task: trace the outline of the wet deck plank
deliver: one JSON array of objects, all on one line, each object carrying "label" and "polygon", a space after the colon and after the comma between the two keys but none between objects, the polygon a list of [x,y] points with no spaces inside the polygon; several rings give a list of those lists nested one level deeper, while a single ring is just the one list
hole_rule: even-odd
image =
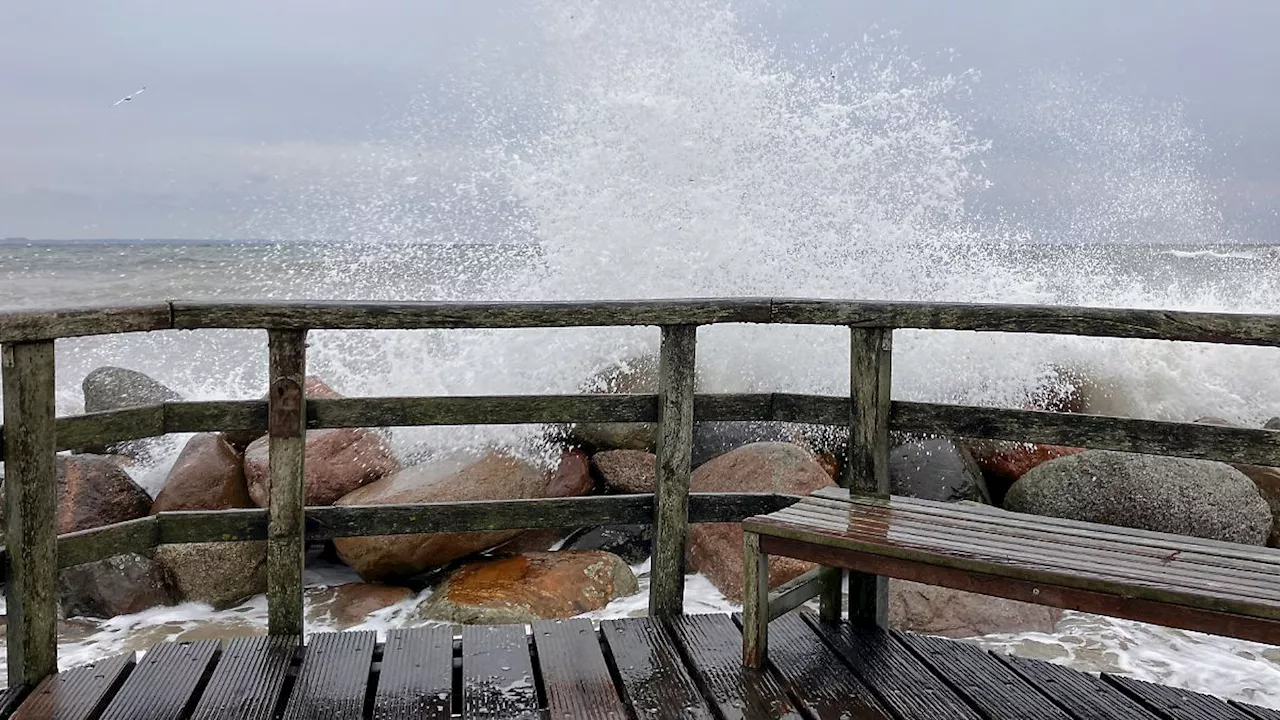
[{"label": "wet deck plank", "polygon": [[1273,709],[1239,702],[1233,701],[1230,704],[1235,708],[1242,711],[1247,715],[1258,720],[1280,720],[1280,710]]},{"label": "wet deck plank", "polygon": [[605,660],[598,636],[591,622],[585,619],[540,622],[533,625],[532,632],[538,656],[539,670],[547,697],[548,713],[551,720],[625,720],[628,716]]},{"label": "wet deck plank", "polygon": [[462,633],[463,718],[502,718],[510,720],[538,718],[539,708],[529,642],[523,625],[503,625],[499,626],[465,626]]},{"label": "wet deck plank", "polygon": [[955,690],[988,717],[1015,717],[1022,714],[1044,720],[1074,720],[1045,694],[990,654],[977,647],[932,636],[894,632],[893,636],[909,648],[940,677],[944,677]]},{"label": "wet deck plank", "polygon": [[1115,718],[1127,718],[1133,720],[1161,720],[1143,705],[1110,684],[1097,677],[1047,662],[1014,657],[996,656],[1016,673],[1034,683],[1039,690],[1050,697],[1080,720],[1111,720]]},{"label": "wet deck plank", "polygon": [[391,630],[384,648],[372,716],[376,720],[445,720],[451,717],[453,688],[453,632],[448,626]]},{"label": "wet deck plank", "polygon": [[363,720],[365,699],[376,641],[376,633],[368,631],[317,634],[312,636],[305,650],[302,663],[283,715],[284,720]]},{"label": "wet deck plank", "polygon": [[893,718],[867,686],[862,683],[798,613],[790,613],[775,620],[770,624],[769,645],[769,663],[772,670],[780,676],[796,700],[807,713],[818,720],[843,720],[852,717],[868,720],[889,720]]},{"label": "wet deck plank", "polygon": [[903,720],[935,720],[939,718],[980,720],[980,716],[936,675],[893,637],[881,629],[867,626],[831,625],[821,623],[816,617],[805,615],[804,619],[828,641],[859,678],[895,713]]},{"label": "wet deck plank", "polygon": [[683,649],[693,675],[708,697],[713,699],[722,720],[774,719],[803,720],[780,681],[769,670],[760,671],[744,668],[742,664],[742,634],[730,617],[723,615],[686,615],[673,618],[670,622],[671,633]]},{"label": "wet deck plank", "polygon": [[7,688],[0,692],[0,717],[4,717],[13,712],[18,703],[22,698],[22,688]]},{"label": "wet deck plank", "polygon": [[297,636],[257,636],[232,639],[225,643],[221,656],[192,716],[192,720],[269,720],[280,698],[288,671],[297,650],[298,640]]},{"label": "wet deck plank", "polygon": [[166,642],[153,647],[137,664],[101,716],[101,720],[177,720],[194,704],[197,689],[220,648],[220,643],[214,639],[196,642]]},{"label": "wet deck plank", "polygon": [[72,669],[47,678],[24,701],[12,718],[16,720],[88,720],[101,712],[111,695],[134,665],[134,653],[128,653],[88,665]]},{"label": "wet deck plank", "polygon": [[1105,679],[1169,720],[1254,720],[1251,716],[1220,699],[1175,688],[1163,686],[1131,678],[1111,675],[1105,675]]},{"label": "wet deck plank", "polygon": [[682,719],[713,720],[714,715],[686,668],[672,639],[660,622],[648,617],[601,622],[600,630],[617,669],[626,701],[636,716],[652,720]]}]

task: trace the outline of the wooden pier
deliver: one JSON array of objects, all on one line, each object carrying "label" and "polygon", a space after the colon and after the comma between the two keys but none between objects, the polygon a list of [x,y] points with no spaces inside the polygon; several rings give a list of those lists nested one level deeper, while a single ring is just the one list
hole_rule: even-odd
[{"label": "wooden pier", "polygon": [[[689,523],[741,522],[794,507],[802,498],[772,493],[689,493],[690,455],[695,421],[767,421],[842,426],[849,434],[841,484],[858,498],[887,502],[886,442],[890,431],[1054,444],[1280,467],[1280,431],[1009,409],[895,401],[890,398],[893,334],[897,329],[1061,334],[1280,347],[1280,316],[1093,308],[862,302],[765,298],[578,303],[165,303],[141,306],[0,313],[5,421],[0,434],[6,473],[7,710],[29,718],[174,718],[544,717],[1153,718],[1278,718],[1280,714],[1120,678],[1087,676],[1042,663],[996,658],[964,644],[886,631],[885,575],[903,572],[901,564],[868,565],[866,542],[845,540],[826,567],[772,592],[763,584],[760,534],[748,531],[748,635],[769,643],[745,647],[738,618],[682,615],[685,549]],[[303,648],[302,570],[304,541],[360,536],[640,524],[655,525],[649,617],[606,622],[598,632],[578,621],[539,623],[528,636],[522,626],[395,631],[381,647],[369,633],[317,635]],[[303,507],[304,431],[317,428],[598,422],[659,424],[654,494],[505,501],[371,506]],[[312,330],[572,327],[657,325],[662,333],[657,394],[313,399],[303,396],[307,333]],[[136,662],[127,656],[56,674],[57,569],[168,544],[267,540],[269,637],[160,645]],[[56,452],[159,435],[211,431],[257,431],[270,437],[271,494],[267,509],[169,512],[56,537]],[[173,402],[60,418],[54,412],[54,342],[77,336],[209,328],[265,329],[269,348],[269,387],[266,401]],[[705,395],[693,391],[697,327],[722,323],[765,323],[845,326],[850,333],[850,395],[841,397],[769,393]],[[949,562],[948,583],[961,586],[980,576],[1014,576],[1007,562],[965,567],[936,553],[909,557],[915,564]],[[1200,614],[1197,629],[1249,637],[1252,626]],[[1115,615],[1132,616],[1134,576],[1113,588]],[[1280,615],[1269,595],[1246,598],[1269,629]],[[1062,606],[1072,600],[1027,586],[1028,598]],[[1261,576],[1280,568],[1273,551],[1257,550]],[[804,539],[812,547],[842,533],[825,525]],[[820,596],[821,617],[787,612]],[[847,575],[852,624],[839,620]],[[764,537],[765,550],[781,551],[782,543]]]},{"label": "wooden pier", "polygon": [[772,663],[762,671],[744,669],[740,662],[742,634],[728,615],[684,615],[665,621],[643,618],[603,621],[598,629],[582,619],[502,626],[429,627],[391,631],[382,645],[371,631],[316,634],[300,649],[294,637],[266,636],[160,644],[135,661],[131,653],[48,677],[11,716],[15,720],[271,720],[450,720],[571,720],[680,719],[1034,720],[1276,720],[1280,712],[1120,677],[1088,675],[1045,662],[994,655],[964,643],[858,625],[821,623],[815,615],[796,613],[775,622]]}]

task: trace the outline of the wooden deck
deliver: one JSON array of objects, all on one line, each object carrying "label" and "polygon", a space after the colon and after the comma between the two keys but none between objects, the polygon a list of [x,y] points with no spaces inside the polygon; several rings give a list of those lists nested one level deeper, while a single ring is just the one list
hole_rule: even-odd
[{"label": "wooden deck", "polygon": [[301,651],[290,636],[159,644],[136,662],[131,653],[60,673],[44,681],[14,712],[15,694],[0,694],[5,716],[30,720],[204,720],[466,718],[646,719],[651,718],[816,718],[944,720],[1033,718],[1051,720],[1277,720],[1280,713],[1124,678],[1091,676],[1043,662],[1000,657],[956,641],[847,625],[822,625],[812,613],[793,613],[773,621],[770,665],[762,673],[741,668],[741,634],[736,619],[726,615],[680,616],[665,624],[648,618],[605,621],[597,632],[587,620],[549,621],[534,625],[530,636],[523,626],[466,626],[459,639],[447,626],[396,630],[380,645],[371,631],[316,634]]}]

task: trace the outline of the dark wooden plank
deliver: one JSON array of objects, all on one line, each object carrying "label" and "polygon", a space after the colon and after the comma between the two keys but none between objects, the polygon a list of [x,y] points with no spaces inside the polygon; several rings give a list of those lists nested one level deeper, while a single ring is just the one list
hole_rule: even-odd
[{"label": "dark wooden plank", "polygon": [[1054,700],[1079,720],[1113,720],[1117,718],[1132,720],[1161,720],[1156,715],[1139,703],[1098,677],[1047,662],[1008,656],[996,656],[1015,672],[1035,685],[1040,691]]},{"label": "dark wooden plank", "polygon": [[659,720],[690,718],[698,720],[712,720],[714,715],[684,665],[671,637],[656,619],[646,617],[602,622],[600,628],[622,685],[624,701],[637,717]]},{"label": "dark wooden plank", "polygon": [[58,450],[73,450],[93,445],[103,445],[116,442],[165,435],[164,420],[165,409],[161,403],[153,406],[135,407],[58,418],[55,424]]},{"label": "dark wooden plank", "polygon": [[781,617],[770,624],[770,669],[780,677],[803,710],[818,720],[877,720],[894,718],[866,685],[862,683],[800,615],[796,613]]},{"label": "dark wooden plank", "polygon": [[153,515],[81,531],[59,535],[57,541],[57,557],[58,567],[69,567],[127,553],[141,553],[157,546],[158,524]]},{"label": "dark wooden plank", "polygon": [[801,615],[810,626],[826,639],[860,679],[875,693],[882,703],[904,720],[937,720],[941,718],[978,720],[980,716],[940,679],[885,630],[874,625],[824,624],[811,616]]},{"label": "dark wooden plank", "polygon": [[219,649],[219,643],[215,639],[196,642],[164,642],[155,646],[145,654],[106,708],[100,720],[178,720],[187,714],[196,700],[196,693]]},{"label": "dark wooden plank", "polygon": [[300,641],[297,636],[256,636],[235,638],[225,644],[219,661],[193,712],[192,720],[270,720],[279,700],[289,668],[298,650]]},{"label": "dark wooden plank", "polygon": [[1280,710],[1244,703],[1237,701],[1230,701],[1231,706],[1236,708],[1255,720],[1280,720]]},{"label": "dark wooden plank", "polygon": [[598,636],[591,622],[585,619],[572,619],[539,622],[532,625],[532,634],[537,652],[540,677],[547,697],[548,711],[551,720],[624,720],[628,717],[605,660]]},{"label": "dark wooden plank", "polygon": [[48,677],[23,702],[11,720],[90,720],[100,713],[109,699],[112,691],[117,688],[134,665],[134,653],[127,653],[64,671]]},{"label": "dark wooden plank", "polygon": [[943,678],[972,705],[988,717],[1033,717],[1039,720],[1072,720],[1071,716],[1033,685],[991,655],[974,646],[932,636],[894,632],[893,636],[908,647],[938,675]]},{"label": "dark wooden plank", "polygon": [[874,327],[1061,334],[1280,346],[1280,316],[1162,310],[1003,304],[950,303],[898,301],[892,302],[773,298],[770,321],[777,323],[844,325],[858,327]]},{"label": "dark wooden plank", "polygon": [[372,631],[348,632],[313,634],[304,650],[303,661],[283,715],[283,720],[361,720],[363,712],[377,634]]},{"label": "dark wooden plank", "polygon": [[523,625],[476,626],[471,625],[463,627],[462,640],[462,718],[508,718],[513,720],[539,717],[538,700],[528,638]]},{"label": "dark wooden plank", "polygon": [[160,330],[171,328],[169,304],[155,304],[80,308],[25,310],[0,312],[0,343],[22,342],[81,336]]},{"label": "dark wooden plank", "polygon": [[453,674],[453,631],[447,626],[428,627],[391,630],[387,635],[374,702],[373,715],[374,720],[447,720],[452,712]]},{"label": "dark wooden plank", "polygon": [[692,673],[709,699],[714,703],[722,720],[740,720],[778,718],[798,720],[802,717],[779,680],[767,669],[756,670],[742,667],[742,633],[727,614],[678,615],[668,621],[674,639],[683,647]]},{"label": "dark wooden plank", "polygon": [[376,303],[342,301],[326,302],[306,301],[234,303],[222,302],[172,302],[174,327],[181,329],[210,328],[343,329],[414,329],[555,327],[593,327],[639,325],[669,325],[738,322],[769,322],[771,301],[766,298],[678,299],[579,302],[390,302]]},{"label": "dark wooden plank", "polygon": [[7,674],[9,687],[35,687],[43,678],[57,671],[56,619],[58,614],[56,528],[57,491],[54,432],[55,404],[54,341],[5,344],[0,350],[0,372],[3,376],[3,414],[8,436],[4,447],[5,483],[5,525],[7,548]]},{"label": "dark wooden plank", "polygon": [[[920,583],[947,587],[974,593],[1129,619],[1272,644],[1280,644],[1280,621],[1175,604],[1167,593],[1159,600],[1135,597],[1141,591],[1151,590],[1133,584],[1079,578],[1040,572],[1026,572],[1027,577],[1012,577],[1001,568],[982,563],[967,567],[954,567],[938,564],[934,555],[923,554],[918,558],[893,557],[777,536],[761,535],[761,547],[768,553],[833,566],[866,571]],[[759,527],[761,523],[752,520],[751,528]],[[1091,585],[1094,590],[1079,585]]]},{"label": "dark wooden plank", "polygon": [[1104,674],[1105,680],[1170,720],[1254,720],[1248,714],[1233,707],[1225,701],[1217,698],[1184,690],[1151,683],[1127,677]]},{"label": "dark wooden plank", "polygon": [[306,371],[306,331],[271,330],[269,334],[269,468],[270,490],[268,510],[267,569],[268,626],[272,635],[303,635],[303,587],[305,508],[304,450],[305,440],[305,400],[303,388]]},{"label": "dark wooden plank", "polygon": [[685,565],[687,546],[690,479],[694,418],[693,414],[697,327],[693,325],[663,326],[659,368],[659,409],[655,467],[655,511],[653,531],[649,614],[656,617],[680,615],[683,608]]}]

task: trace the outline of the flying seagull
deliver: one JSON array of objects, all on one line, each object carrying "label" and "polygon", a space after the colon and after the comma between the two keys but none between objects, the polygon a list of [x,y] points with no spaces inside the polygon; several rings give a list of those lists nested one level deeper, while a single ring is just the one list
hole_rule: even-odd
[{"label": "flying seagull", "polygon": [[139,95],[147,89],[144,85],[143,87],[133,93],[122,98],[113,103],[112,107],[117,106],[125,102],[132,101],[135,97]]}]

